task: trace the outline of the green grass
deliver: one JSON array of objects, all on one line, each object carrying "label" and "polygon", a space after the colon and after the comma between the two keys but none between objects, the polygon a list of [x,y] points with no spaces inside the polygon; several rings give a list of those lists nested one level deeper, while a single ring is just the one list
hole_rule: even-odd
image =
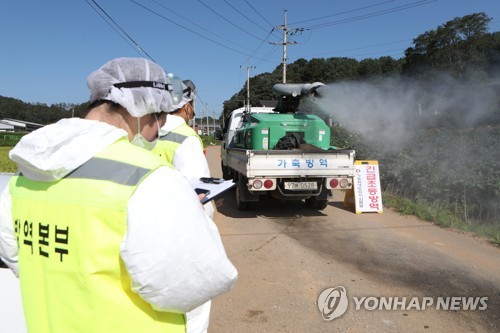
[{"label": "green grass", "polygon": [[9,150],[10,149],[17,144],[22,137],[28,133],[24,132],[0,132],[0,146],[3,147],[9,147]]},{"label": "green grass", "polygon": [[447,228],[451,228],[466,232],[469,232],[485,238],[494,245],[500,246],[500,227],[492,223],[482,223],[466,220],[460,212],[455,208],[445,204],[436,202],[432,203],[426,202],[422,200],[410,200],[384,191],[383,196],[384,206],[389,207],[404,215],[413,215],[422,220],[431,222],[439,226]]},{"label": "green grass", "polygon": [[204,146],[205,147],[213,145],[220,145],[221,143],[221,141],[215,139],[214,136],[206,136],[202,135],[200,136],[203,142]]},{"label": "green grass", "polygon": [[8,155],[9,151],[14,147],[0,147],[0,172],[10,172],[12,173],[17,171],[17,166],[14,162],[9,159]]}]

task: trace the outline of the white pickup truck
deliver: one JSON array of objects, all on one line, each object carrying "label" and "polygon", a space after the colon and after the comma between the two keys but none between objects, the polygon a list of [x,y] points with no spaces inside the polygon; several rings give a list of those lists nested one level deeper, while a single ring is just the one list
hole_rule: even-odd
[{"label": "white pickup truck", "polygon": [[252,107],[248,110],[241,108],[234,110],[230,115],[219,137],[222,141],[221,150],[221,163],[223,178],[236,181],[236,203],[239,210],[254,209],[261,198],[270,196],[278,199],[304,201],[307,208],[324,209],[328,204],[328,197],[332,190],[346,190],[352,188],[354,169],[355,151],[348,149],[338,149],[330,146],[330,129],[322,119],[315,115],[310,114],[274,112],[274,108]]}]

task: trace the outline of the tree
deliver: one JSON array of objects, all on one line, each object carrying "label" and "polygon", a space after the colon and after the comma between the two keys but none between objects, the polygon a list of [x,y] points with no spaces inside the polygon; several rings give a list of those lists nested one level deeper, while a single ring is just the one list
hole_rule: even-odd
[{"label": "tree", "polygon": [[327,62],[328,74],[325,78],[324,83],[333,82],[343,80],[349,80],[354,79],[358,77],[358,62],[356,59],[344,57],[334,57],[327,59],[326,64]]},{"label": "tree", "polygon": [[374,75],[378,75],[382,73],[381,67],[379,61],[375,59],[371,58],[367,58],[360,61],[358,67],[357,74],[362,77],[366,77]]},{"label": "tree", "polygon": [[[72,116],[71,112],[60,106],[60,104],[48,106],[43,103],[26,103],[20,100],[12,98],[0,96],[0,118],[8,118],[42,124],[48,124],[53,123],[63,118],[68,118]],[[75,104],[75,108],[81,107],[76,105]]]},{"label": "tree", "polygon": [[434,73],[440,71],[446,71],[451,73],[458,78],[462,78],[468,69],[472,67],[477,70],[484,70],[487,65],[487,53],[484,51],[491,42],[491,36],[488,32],[488,25],[491,20],[485,13],[474,13],[460,18],[458,17],[438,27],[434,30],[428,31],[418,36],[414,41],[414,47],[408,48],[405,52],[406,61],[402,71],[406,74],[419,76],[422,78],[427,77],[429,73]]},{"label": "tree", "polygon": [[[308,62],[306,59],[300,58],[293,63],[287,66],[286,78],[286,82],[289,83],[302,83],[304,78]],[[279,81],[282,82],[282,80]],[[278,83],[280,82],[275,82]]]},{"label": "tree", "polygon": [[314,81],[324,82],[327,78],[328,73],[326,69],[327,65],[325,59],[313,58],[307,64],[304,72],[302,77],[303,81],[301,82],[316,82]]}]

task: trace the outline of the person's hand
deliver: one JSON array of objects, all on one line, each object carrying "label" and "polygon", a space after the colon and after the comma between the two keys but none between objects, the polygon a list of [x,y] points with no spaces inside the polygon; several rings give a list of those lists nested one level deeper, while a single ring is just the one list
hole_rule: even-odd
[{"label": "person's hand", "polygon": [[205,200],[206,195],[206,194],[201,193],[203,194],[198,194],[198,196],[200,203],[204,198]]},{"label": "person's hand", "polygon": [[196,192],[201,203],[210,193],[210,191],[206,189],[199,188],[195,188],[195,192]]}]

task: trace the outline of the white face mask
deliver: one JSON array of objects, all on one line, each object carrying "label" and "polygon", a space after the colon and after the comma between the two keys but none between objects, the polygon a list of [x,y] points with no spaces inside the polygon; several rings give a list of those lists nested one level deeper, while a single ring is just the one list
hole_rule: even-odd
[{"label": "white face mask", "polygon": [[151,150],[155,147],[157,140],[156,138],[153,142],[151,142],[147,140],[139,133],[137,134],[136,134],[131,143],[136,146],[149,150]]},{"label": "white face mask", "polygon": [[[140,122],[140,118],[136,118],[138,119],[138,130],[139,132],[136,134],[131,142],[132,144],[137,146],[148,150],[152,150],[155,146],[158,140],[158,137],[154,140],[152,142],[143,137],[140,132]],[[157,119],[156,114],[154,114],[158,129],[158,135],[160,131],[160,129],[159,124]]]},{"label": "white face mask", "polygon": [[195,123],[195,119],[196,115],[193,107],[191,103],[187,103],[186,105],[190,106],[187,108],[191,109],[192,113],[192,114],[188,120],[187,123],[188,126],[192,127]]}]

